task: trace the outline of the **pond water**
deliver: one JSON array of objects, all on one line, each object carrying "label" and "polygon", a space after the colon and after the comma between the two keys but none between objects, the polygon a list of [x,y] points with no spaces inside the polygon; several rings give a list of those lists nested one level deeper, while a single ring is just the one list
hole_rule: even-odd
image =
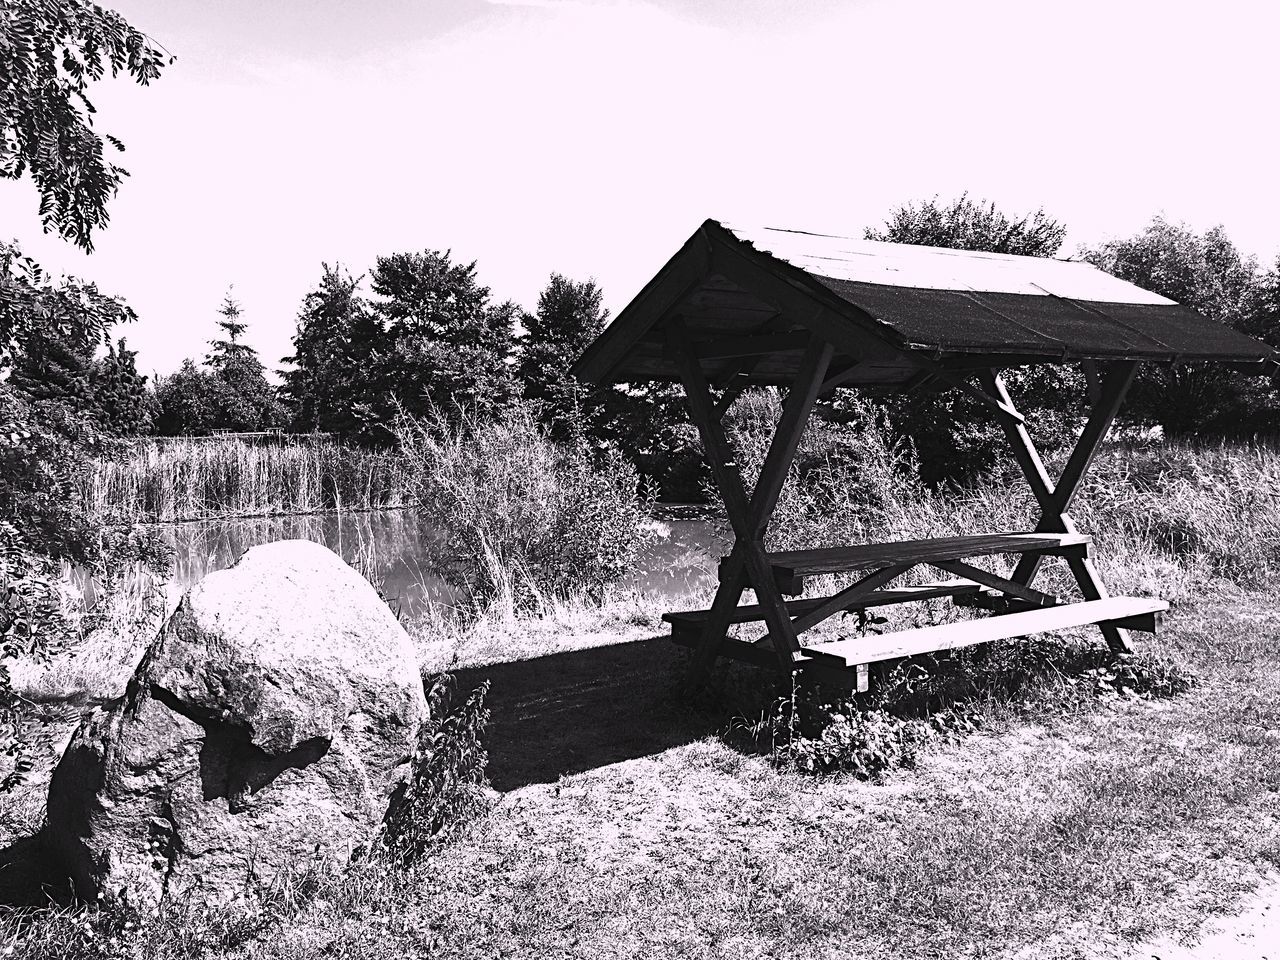
[{"label": "pond water", "polygon": [[[323,544],[371,579],[380,579],[384,594],[399,605],[402,615],[413,616],[427,601],[453,603],[462,597],[432,569],[430,557],[436,543],[434,531],[408,509],[187,522],[163,527],[166,536],[175,549],[175,577],[183,591],[210,572],[230,566],[248,547],[284,539],[307,539]],[[653,520],[658,539],[644,551],[636,570],[621,585],[664,597],[676,597],[697,592],[709,597],[715,592],[717,559],[727,551],[727,524],[684,509],[661,510]]]}]

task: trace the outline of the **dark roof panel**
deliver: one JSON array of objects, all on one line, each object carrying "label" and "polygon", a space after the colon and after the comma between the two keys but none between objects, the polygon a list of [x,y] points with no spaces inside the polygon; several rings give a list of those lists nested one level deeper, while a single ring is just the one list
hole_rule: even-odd
[{"label": "dark roof panel", "polygon": [[[1244,364],[1275,363],[1278,354],[1265,344],[1083,262],[884,243],[777,229],[742,230],[708,219],[602,333],[573,368],[576,375],[598,383],[674,378],[675,364],[661,354],[665,324],[678,316],[695,343],[730,334],[747,336],[807,329],[836,346],[836,364],[857,366],[848,384],[910,384],[938,358],[996,366],[1076,360],[1144,359],[1158,361],[1210,360]],[[785,382],[799,355],[758,356],[744,376],[751,382]],[[732,373],[735,366],[707,360],[707,373]]]}]

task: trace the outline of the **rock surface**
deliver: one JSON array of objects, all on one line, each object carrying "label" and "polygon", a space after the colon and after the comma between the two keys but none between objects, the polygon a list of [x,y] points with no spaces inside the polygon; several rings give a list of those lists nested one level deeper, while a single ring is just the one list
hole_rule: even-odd
[{"label": "rock surface", "polygon": [[307,541],[284,541],[251,548],[234,567],[210,574],[189,592],[145,655],[118,706],[90,716],[75,734],[53,775],[48,802],[48,837],[83,896],[153,902],[166,893],[224,902],[255,881],[268,881],[285,870],[303,871],[321,859],[345,858],[376,831],[405,777],[427,704],[410,639],[369,583],[326,548]]}]

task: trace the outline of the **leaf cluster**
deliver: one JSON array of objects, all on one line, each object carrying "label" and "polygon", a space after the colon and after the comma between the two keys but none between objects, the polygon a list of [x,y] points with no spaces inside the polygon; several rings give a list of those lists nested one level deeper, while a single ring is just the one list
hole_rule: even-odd
[{"label": "leaf cluster", "polygon": [[[1114,275],[1183,304],[1213,320],[1274,345],[1280,345],[1280,266],[1264,274],[1255,259],[1240,252],[1219,225],[1201,233],[1156,216],[1139,234],[1082,251],[1083,259]],[[1219,364],[1196,362],[1156,367],[1145,365],[1130,396],[1129,415],[1138,420],[1161,424],[1166,436],[1187,435],[1241,436],[1280,429],[1280,388],[1274,380],[1233,371]]]},{"label": "leaf cluster", "polygon": [[105,148],[123,152],[123,143],[108,134],[99,135],[92,122],[97,109],[89,98],[89,84],[106,76],[126,75],[143,86],[156,79],[173,58],[146,35],[130,26],[121,15],[87,0],[8,0],[0,5],[0,137],[0,177],[15,179],[29,173],[40,195],[39,214],[45,228],[90,251],[93,231],[105,227],[109,219],[106,207],[128,172],[106,156]]},{"label": "leaf cluster", "polygon": [[451,674],[432,675],[426,685],[427,717],[421,725],[406,784],[390,806],[379,841],[380,850],[403,864],[420,860],[444,832],[481,815],[488,807],[486,770],[488,759],[483,737],[490,715],[485,703],[489,685],[487,680],[471,691],[461,705],[452,705],[457,683]]}]

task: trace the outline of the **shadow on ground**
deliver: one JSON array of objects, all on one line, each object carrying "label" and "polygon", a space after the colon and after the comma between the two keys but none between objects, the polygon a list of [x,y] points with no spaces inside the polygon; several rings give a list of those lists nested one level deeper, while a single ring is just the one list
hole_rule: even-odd
[{"label": "shadow on ground", "polygon": [[661,637],[461,670],[456,673],[460,690],[470,690],[487,678],[491,683],[488,697],[491,719],[487,737],[490,781],[497,790],[508,791],[528,784],[554,782],[562,776],[652,754],[713,735],[719,725],[710,713],[692,709],[678,694],[684,660],[668,638]]},{"label": "shadow on ground", "polygon": [[[710,736],[722,725],[711,711],[694,709],[678,693],[685,660],[667,637],[662,637],[456,671],[459,691],[469,691],[485,679],[490,680],[489,775],[495,789],[507,791],[529,784],[554,782],[563,776],[649,755]],[[12,906],[70,902],[70,884],[42,834],[12,839],[0,851],[0,905]]]},{"label": "shadow on ground", "polygon": [[73,897],[70,880],[46,842],[42,831],[34,835],[19,838],[0,849],[0,906],[14,907],[69,903]]}]

